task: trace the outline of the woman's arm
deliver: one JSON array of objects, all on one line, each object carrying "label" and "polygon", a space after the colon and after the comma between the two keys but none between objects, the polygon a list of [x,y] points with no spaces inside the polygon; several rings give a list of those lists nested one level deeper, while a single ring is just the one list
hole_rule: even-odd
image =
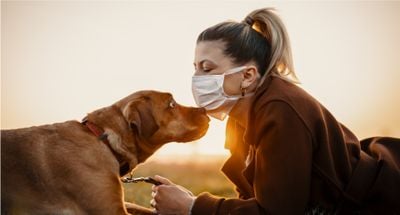
[{"label": "woman's arm", "polygon": [[[299,116],[287,103],[278,101],[267,103],[262,110],[257,111],[253,119],[258,119],[253,124],[254,134],[256,136],[254,144],[254,158],[249,165],[254,165],[253,176],[253,185],[255,197],[246,200],[235,198],[228,199],[212,195],[208,193],[202,193],[195,199],[194,204],[191,210],[191,215],[218,214],[216,215],[235,214],[251,215],[264,214],[303,214],[309,200],[312,159],[312,139],[310,133]],[[155,197],[157,203],[156,207],[162,215],[175,210],[175,214],[181,214],[186,215],[186,212],[193,200],[183,190],[169,186],[160,186]],[[185,213],[178,213],[178,211],[185,211]]]},{"label": "woman's arm", "polygon": [[276,101],[269,103],[255,113],[256,122],[252,122],[254,126],[247,129],[254,129],[255,141],[255,155],[253,160],[254,164],[254,174],[253,185],[255,197],[247,200],[235,199],[228,199],[217,197],[207,193],[200,194],[196,199],[191,215],[204,214],[242,214],[246,215],[251,214],[303,214],[309,199],[312,159],[312,139],[310,133],[299,116],[286,102]]}]

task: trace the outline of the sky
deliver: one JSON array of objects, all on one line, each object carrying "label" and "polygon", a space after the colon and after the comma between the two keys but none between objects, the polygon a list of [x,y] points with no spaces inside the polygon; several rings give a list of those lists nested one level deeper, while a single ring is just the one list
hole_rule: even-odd
[{"label": "sky", "polygon": [[[373,136],[384,135],[400,137],[400,2],[389,2],[355,1],[351,2],[281,1],[220,1],[216,0],[188,1],[171,1],[6,1],[1,1],[1,129],[11,129],[81,119],[88,113],[111,104],[138,90],[150,89],[171,92],[179,104],[195,106],[191,91],[191,78],[194,72],[193,65],[195,42],[199,33],[208,27],[226,20],[242,21],[252,10],[264,7],[274,7],[286,25],[291,42],[296,73],[302,83],[300,86],[321,102],[341,122],[353,131],[359,139]],[[186,154],[226,155],[228,151],[224,149],[225,123],[212,119],[208,133],[202,139],[190,144],[167,144],[156,155]]]}]

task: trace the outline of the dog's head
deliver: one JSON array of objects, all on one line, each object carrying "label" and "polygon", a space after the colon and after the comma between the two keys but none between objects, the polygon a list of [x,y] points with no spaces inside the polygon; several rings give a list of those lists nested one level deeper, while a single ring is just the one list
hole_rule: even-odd
[{"label": "dog's head", "polygon": [[139,91],[124,99],[118,103],[125,119],[129,124],[133,132],[137,133],[137,135],[148,143],[154,145],[146,147],[153,147],[157,148],[163,144],[170,142],[187,142],[195,140],[205,135],[208,128],[209,119],[204,108],[185,107],[177,103],[170,93],[166,93],[154,91]]}]

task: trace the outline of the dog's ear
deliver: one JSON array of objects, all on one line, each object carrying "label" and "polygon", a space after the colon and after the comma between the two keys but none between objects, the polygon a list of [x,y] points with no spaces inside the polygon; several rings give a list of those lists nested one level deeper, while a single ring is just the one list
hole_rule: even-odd
[{"label": "dog's ear", "polygon": [[123,114],[126,119],[130,124],[132,128],[137,130],[139,135],[146,138],[151,137],[159,128],[155,120],[152,111],[151,103],[145,100],[135,100],[130,102],[123,108]]}]

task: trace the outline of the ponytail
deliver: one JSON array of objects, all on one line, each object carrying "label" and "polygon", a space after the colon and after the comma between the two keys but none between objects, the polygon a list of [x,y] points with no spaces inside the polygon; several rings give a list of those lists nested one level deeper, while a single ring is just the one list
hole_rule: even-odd
[{"label": "ponytail", "polygon": [[[270,45],[270,55],[267,61],[269,62],[265,72],[265,74],[273,74],[283,78],[291,76],[292,82],[299,83],[298,79],[295,73],[293,63],[291,50],[289,38],[285,27],[283,23],[279,17],[274,13],[274,9],[270,8],[264,8],[255,10],[246,16],[243,22],[249,25],[254,30],[263,35]],[[261,84],[265,80],[266,75],[264,75],[260,83]]]}]

